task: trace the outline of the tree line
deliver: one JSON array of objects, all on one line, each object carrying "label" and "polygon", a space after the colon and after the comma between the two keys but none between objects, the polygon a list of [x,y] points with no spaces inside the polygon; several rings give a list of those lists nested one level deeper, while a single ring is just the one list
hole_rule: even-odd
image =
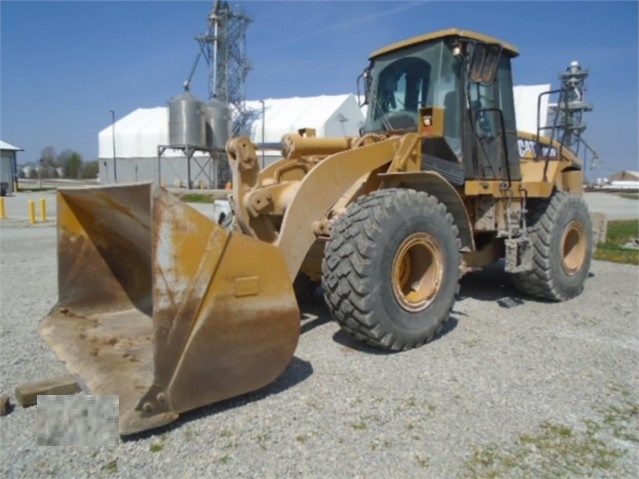
[{"label": "tree line", "polygon": [[[59,153],[51,146],[47,146],[41,151],[39,165],[30,169],[27,177],[36,179],[45,178],[95,179],[99,172],[99,164],[97,160],[91,161],[84,161],[81,154],[71,149],[64,149]],[[21,177],[25,176],[24,172],[21,172]]]}]

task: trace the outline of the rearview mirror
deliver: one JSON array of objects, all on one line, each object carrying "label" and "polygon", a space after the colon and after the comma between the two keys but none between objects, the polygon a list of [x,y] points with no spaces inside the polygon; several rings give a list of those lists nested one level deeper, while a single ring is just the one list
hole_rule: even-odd
[{"label": "rearview mirror", "polygon": [[502,49],[499,44],[494,44],[476,43],[474,47],[470,65],[470,80],[473,82],[486,85],[492,84],[494,80],[501,55]]},{"label": "rearview mirror", "polygon": [[[370,67],[367,67],[363,72],[357,79],[357,90],[358,102],[360,107],[368,104],[369,92],[372,79]],[[364,100],[362,101],[360,97],[360,84],[363,79]]]}]

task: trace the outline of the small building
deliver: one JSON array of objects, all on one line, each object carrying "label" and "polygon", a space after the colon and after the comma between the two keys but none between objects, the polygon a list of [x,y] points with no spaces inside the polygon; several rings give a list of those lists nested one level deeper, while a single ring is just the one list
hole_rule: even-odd
[{"label": "small building", "polygon": [[0,140],[0,195],[5,196],[11,194],[16,191],[17,187],[18,170],[17,167],[17,152],[24,150],[4,141]]}]

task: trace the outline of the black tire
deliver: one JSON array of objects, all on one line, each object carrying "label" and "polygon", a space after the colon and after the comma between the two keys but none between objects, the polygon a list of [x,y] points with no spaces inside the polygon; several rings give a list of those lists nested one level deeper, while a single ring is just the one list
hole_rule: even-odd
[{"label": "black tire", "polygon": [[317,291],[321,284],[319,281],[310,279],[305,273],[299,272],[293,283],[293,287],[297,301],[299,306],[314,302],[317,296]]},{"label": "black tire", "polygon": [[425,193],[407,189],[389,189],[375,192],[359,199],[349,207],[332,228],[331,239],[327,242],[322,267],[322,284],[327,305],[332,315],[342,328],[360,340],[381,348],[397,351],[418,347],[432,339],[448,318],[456,296],[460,274],[461,246],[453,219],[441,202]]},{"label": "black tire", "polygon": [[582,197],[562,192],[557,192],[548,200],[532,200],[529,205],[528,222],[528,231],[533,247],[533,271],[513,274],[513,282],[520,291],[535,297],[557,301],[563,301],[574,297],[581,293],[589,271],[593,250],[592,226],[587,206]]}]

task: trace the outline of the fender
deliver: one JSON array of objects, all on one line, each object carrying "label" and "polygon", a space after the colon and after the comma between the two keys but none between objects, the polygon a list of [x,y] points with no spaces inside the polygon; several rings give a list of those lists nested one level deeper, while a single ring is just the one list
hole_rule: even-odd
[{"label": "fender", "polygon": [[421,171],[423,172],[397,173],[391,173],[379,175],[382,180],[382,188],[388,188],[403,187],[423,191],[434,196],[445,205],[452,216],[458,229],[463,251],[470,252],[475,250],[472,226],[465,205],[458,191],[445,179],[437,173],[429,171]]}]

